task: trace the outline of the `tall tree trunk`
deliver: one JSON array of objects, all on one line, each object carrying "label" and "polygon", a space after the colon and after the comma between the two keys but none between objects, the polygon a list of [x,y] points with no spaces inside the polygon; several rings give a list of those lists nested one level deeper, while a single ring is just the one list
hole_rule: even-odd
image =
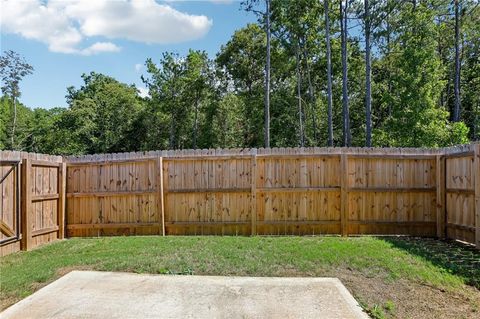
[{"label": "tall tree trunk", "polygon": [[371,148],[372,140],[371,142],[372,136],[371,111],[371,73],[370,42],[370,27],[371,29],[370,21],[369,2],[368,0],[364,0],[365,10],[365,30],[366,52],[366,57],[365,55],[366,63],[366,95],[365,99],[366,115],[366,146]]},{"label": "tall tree trunk", "polygon": [[[176,122],[175,109],[171,109],[171,119],[169,137],[169,148],[171,149],[175,149],[176,145],[175,130]],[[172,83],[172,86],[170,90],[170,99],[171,97],[170,103],[174,103],[175,99],[174,86]]]},{"label": "tall tree trunk", "polygon": [[169,136],[169,148],[173,150],[174,148],[175,150],[175,127],[176,123],[174,115],[172,114],[170,125]]},{"label": "tall tree trunk", "polygon": [[305,60],[305,64],[307,73],[307,77],[309,89],[308,90],[309,94],[309,98],[311,106],[312,127],[313,129],[313,140],[314,145],[318,145],[317,127],[316,112],[316,98],[313,85],[311,78],[311,73],[310,66],[308,60],[308,51],[306,41],[304,38],[303,45],[303,55]]},{"label": "tall tree trunk", "polygon": [[479,132],[480,130],[480,102],[477,102],[476,107],[474,127],[473,138],[474,141],[476,141],[480,140]]},{"label": "tall tree trunk", "polygon": [[199,99],[197,95],[195,102],[195,106],[194,121],[194,125],[193,144],[193,148],[196,149],[197,149],[197,144],[198,126],[198,105]]},{"label": "tall tree trunk", "polygon": [[296,57],[297,89],[298,106],[299,120],[299,143],[300,147],[304,147],[304,139],[305,141],[304,133],[303,112],[302,106],[301,85],[300,61],[299,50],[299,43],[297,43],[296,52]]},{"label": "tall tree trunk", "polygon": [[[390,35],[391,31],[390,18],[390,9],[389,4],[390,4],[389,0],[387,0],[387,6],[386,27],[386,33],[387,57],[388,57],[387,62],[388,67],[390,67],[390,61],[391,57],[390,56],[391,51],[390,46]],[[391,77],[390,72],[387,72],[387,79],[388,83],[387,87],[388,91],[388,95],[391,96],[392,92],[392,88]],[[390,100],[388,103],[388,117],[389,119],[392,115],[392,104]]]},{"label": "tall tree trunk", "polygon": [[264,118],[265,124],[264,131],[264,142],[266,148],[270,147],[270,53],[270,40],[271,34],[270,25],[270,0],[265,0],[266,6],[266,28],[267,42],[266,55],[265,78],[265,95]]},{"label": "tall tree trunk", "polygon": [[454,93],[455,99],[454,108],[454,112],[453,121],[456,122],[460,121],[460,110],[461,106],[460,95],[460,58],[459,35],[459,18],[460,20],[459,13],[459,0],[454,0],[455,12],[455,70]]},{"label": "tall tree trunk", "polygon": [[343,121],[343,146],[350,146],[351,142],[350,127],[349,111],[348,100],[348,81],[347,58],[347,32],[348,24],[347,20],[348,0],[345,1],[345,8],[343,5],[343,1],[344,0],[340,1],[341,31],[342,58],[342,85]]},{"label": "tall tree trunk", "polygon": [[329,15],[328,11],[329,7],[328,0],[324,0],[325,20],[326,45],[327,65],[327,92],[328,112],[327,110],[328,116],[328,146],[333,146],[333,130],[332,109],[332,86],[331,63],[331,57],[330,36],[330,32]]},{"label": "tall tree trunk", "polygon": [[17,116],[17,108],[15,95],[12,100],[13,100],[13,105],[14,113],[12,126],[11,141],[11,146],[12,150],[16,150],[17,149],[15,143],[16,128]]}]

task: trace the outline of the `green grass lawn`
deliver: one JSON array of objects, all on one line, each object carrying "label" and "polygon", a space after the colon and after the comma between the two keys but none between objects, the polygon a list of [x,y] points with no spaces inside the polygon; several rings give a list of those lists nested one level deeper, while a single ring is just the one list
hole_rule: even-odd
[{"label": "green grass lawn", "polygon": [[[19,252],[0,259],[0,287],[2,308],[30,294],[40,287],[72,269],[86,269],[161,274],[228,275],[249,276],[331,276],[340,278],[371,315],[377,317],[394,317],[410,314],[407,309],[416,306],[402,299],[402,289],[414,285],[418,293],[427,288],[434,296],[436,290],[449,299],[453,293],[468,297],[466,312],[480,312],[480,254],[474,249],[442,241],[395,237],[362,237],[350,238],[328,237],[117,237],[82,239],[75,238],[51,244],[29,252]],[[382,286],[385,293],[377,292]]]}]

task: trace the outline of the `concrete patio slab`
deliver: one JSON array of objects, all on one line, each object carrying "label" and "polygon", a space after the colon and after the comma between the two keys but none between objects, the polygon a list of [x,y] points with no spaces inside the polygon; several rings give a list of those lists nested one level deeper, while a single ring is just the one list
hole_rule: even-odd
[{"label": "concrete patio slab", "polygon": [[0,314],[1,318],[161,318],[330,318],[368,318],[355,300],[337,278],[289,278],[243,277],[181,276],[84,271],[73,271],[12,306]]}]

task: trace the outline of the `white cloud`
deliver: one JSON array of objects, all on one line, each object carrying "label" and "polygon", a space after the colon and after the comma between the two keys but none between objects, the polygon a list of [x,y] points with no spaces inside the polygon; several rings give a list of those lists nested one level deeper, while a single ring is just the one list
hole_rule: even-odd
[{"label": "white cloud", "polygon": [[86,37],[104,37],[110,39],[125,39],[138,42],[149,43],[175,43],[197,39],[207,34],[212,25],[212,21],[203,15],[191,15],[178,11],[167,5],[158,3],[154,0],[51,0],[47,2],[38,0],[0,0],[1,9],[0,24],[2,31],[18,34],[26,38],[43,42],[47,44],[51,52],[72,53],[87,55],[103,52],[117,52],[121,48],[110,42],[98,42],[84,49],[80,48]]},{"label": "white cloud", "polygon": [[137,87],[138,91],[139,91],[138,95],[143,98],[148,97],[149,97],[149,92],[147,88],[143,87]]},{"label": "white cloud", "polygon": [[143,68],[143,64],[138,63],[134,65],[135,70],[137,73],[141,71]]},{"label": "white cloud", "polygon": [[11,1],[1,0],[1,26],[3,31],[19,34],[26,38],[40,41],[48,44],[50,50],[54,52],[71,53],[77,52],[76,46],[82,41],[83,37],[79,31],[73,26],[65,15],[58,14],[58,10],[52,6],[47,6],[41,5],[37,0]]},{"label": "white cloud", "polygon": [[[236,2],[240,2],[240,0],[206,0],[208,2],[210,2],[216,4],[230,4]],[[182,2],[193,1],[191,0],[164,0],[164,2],[169,3]],[[205,0],[196,0],[199,1],[205,1]]]},{"label": "white cloud", "polygon": [[167,5],[158,4],[154,0],[122,1],[96,0],[87,5],[83,2],[78,2],[67,7],[66,14],[80,21],[80,29],[82,33],[88,36],[104,36],[110,38],[124,38],[129,40],[147,43],[176,43],[196,39],[204,36],[209,30],[213,22],[205,16],[201,15],[191,15],[180,12]]},{"label": "white cloud", "polygon": [[210,0],[210,2],[217,4],[230,4],[234,2],[234,0]]},{"label": "white cloud", "polygon": [[118,52],[122,49],[121,48],[110,42],[97,42],[87,48],[83,49],[80,53],[83,55],[92,55],[104,52]]}]

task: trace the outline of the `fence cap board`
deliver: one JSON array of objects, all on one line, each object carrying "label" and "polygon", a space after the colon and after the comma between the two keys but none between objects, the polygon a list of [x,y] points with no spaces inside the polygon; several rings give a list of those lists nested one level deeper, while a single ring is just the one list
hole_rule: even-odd
[{"label": "fence cap board", "polygon": [[460,153],[469,152],[473,152],[475,145],[479,145],[480,143],[480,141],[476,141],[469,144],[459,145],[448,147],[443,148],[443,151],[445,155]]},{"label": "fence cap board", "polygon": [[[346,154],[355,156],[370,155],[379,157],[384,156],[415,157],[444,155],[447,149],[424,148],[365,148],[343,147],[309,147],[299,148],[283,147],[281,148],[244,148],[222,149],[202,149],[166,150],[162,150],[139,152],[100,154],[71,156],[65,156],[63,161],[70,163],[112,161],[114,160],[145,159],[159,157],[172,158],[195,157],[226,157],[243,156],[247,157],[255,155],[260,156],[276,155],[289,156],[329,156]],[[462,152],[473,149],[470,145],[459,146],[461,147],[448,148],[448,153]]]},{"label": "fence cap board", "polygon": [[64,162],[63,161],[63,157],[61,156],[50,155],[37,153],[33,153],[20,151],[16,151],[0,150],[0,160],[14,160],[19,161],[23,159],[39,160],[60,163]]}]

